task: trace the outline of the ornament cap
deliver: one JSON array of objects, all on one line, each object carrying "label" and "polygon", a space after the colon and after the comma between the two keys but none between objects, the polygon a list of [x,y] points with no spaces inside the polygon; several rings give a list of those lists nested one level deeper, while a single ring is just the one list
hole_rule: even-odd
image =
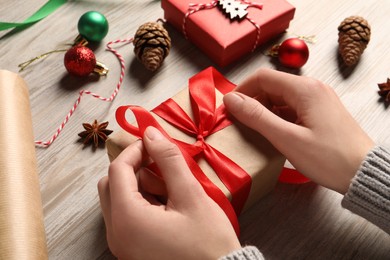
[{"label": "ornament cap", "polygon": [[80,45],[83,46],[87,46],[89,42],[87,42],[89,41],[80,34],[75,38],[73,45],[74,46]]},{"label": "ornament cap", "polygon": [[267,55],[273,57],[278,57],[279,52],[279,48],[281,44],[276,44],[274,45],[268,50]]},{"label": "ornament cap", "polygon": [[105,76],[107,75],[109,71],[108,67],[102,63],[98,61],[97,60],[95,67],[93,71],[96,73],[97,73],[101,76]]}]

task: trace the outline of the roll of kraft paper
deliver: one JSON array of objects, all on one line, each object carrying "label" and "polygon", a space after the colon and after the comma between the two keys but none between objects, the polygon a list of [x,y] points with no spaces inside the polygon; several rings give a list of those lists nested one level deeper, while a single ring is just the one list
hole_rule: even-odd
[{"label": "roll of kraft paper", "polygon": [[16,74],[8,71],[0,70],[0,150],[0,259],[14,260],[15,259],[38,259],[40,260],[48,258],[46,241],[43,218],[43,213],[37,167],[28,89],[23,79]]}]

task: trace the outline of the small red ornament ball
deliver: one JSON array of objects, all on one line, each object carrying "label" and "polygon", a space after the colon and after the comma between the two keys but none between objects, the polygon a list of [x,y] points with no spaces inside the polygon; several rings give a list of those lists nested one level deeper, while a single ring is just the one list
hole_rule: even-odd
[{"label": "small red ornament ball", "polygon": [[64,64],[68,72],[73,75],[78,76],[86,76],[93,72],[96,65],[96,58],[92,50],[84,46],[79,45],[73,47],[67,51],[64,57]]},{"label": "small red ornament ball", "polygon": [[278,54],[279,62],[284,66],[297,69],[301,68],[307,61],[309,57],[309,50],[307,44],[303,40],[296,38],[291,38],[282,42],[278,49]]}]

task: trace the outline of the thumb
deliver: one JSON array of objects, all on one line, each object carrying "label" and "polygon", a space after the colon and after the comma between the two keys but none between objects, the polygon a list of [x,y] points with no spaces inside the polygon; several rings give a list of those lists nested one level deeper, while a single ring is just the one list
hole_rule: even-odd
[{"label": "thumb", "polygon": [[157,165],[165,182],[168,195],[168,201],[174,202],[175,208],[191,206],[197,196],[192,192],[199,191],[204,192],[202,187],[192,174],[179,148],[174,144],[164,137],[162,133],[153,127],[148,127],[145,131],[143,140],[148,154]]},{"label": "thumb", "polygon": [[223,100],[227,109],[237,120],[261,134],[266,138],[278,149],[283,152],[285,146],[292,145],[292,142],[298,138],[292,138],[293,136],[297,137],[302,130],[300,126],[289,122],[281,118],[273,113],[255,99],[238,92],[230,92],[224,96]]}]

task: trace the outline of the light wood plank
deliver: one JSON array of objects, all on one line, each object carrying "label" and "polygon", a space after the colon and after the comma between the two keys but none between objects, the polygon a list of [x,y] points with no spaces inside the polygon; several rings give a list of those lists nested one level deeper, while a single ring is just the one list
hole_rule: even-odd
[{"label": "light wood plank", "polygon": [[[117,46],[124,56],[127,68],[123,86],[118,96],[112,104],[102,102],[87,96],[83,97],[81,104],[55,143],[47,149],[37,149],[41,186],[50,259],[113,259],[107,248],[103,222],[100,211],[96,185],[99,179],[107,173],[108,159],[104,149],[84,148],[78,141],[77,133],[83,130],[81,124],[95,120],[109,120],[111,129],[119,129],[113,116],[117,106],[127,104],[136,104],[151,109],[186,86],[188,78],[203,69],[214,64],[202,53],[173,28],[168,26],[173,42],[172,52],[161,69],[155,73],[147,72],[135,59],[132,45]],[[290,0],[297,8],[296,15],[285,38],[294,35],[317,35],[317,43],[309,46],[311,54],[309,61],[301,70],[300,74],[317,78],[331,85],[341,98],[348,109],[375,141],[390,147],[390,127],[389,112],[382,103],[378,102],[377,83],[383,82],[390,76],[389,67],[390,52],[388,46],[390,39],[387,26],[390,2],[360,0],[328,1]],[[66,43],[70,43],[77,35],[76,22],[83,13],[90,10],[96,10],[105,14],[110,24],[110,31],[103,43],[96,48],[96,56],[110,68],[109,75],[96,81],[76,81],[68,75],[63,66],[63,54],[56,54],[36,63],[21,73],[29,85],[35,135],[37,139],[49,139],[77,98],[80,89],[89,89],[108,97],[118,81],[120,68],[115,56],[105,50],[104,44],[110,40],[130,38],[143,22],[152,21],[164,16],[159,1],[100,1],[70,1],[47,18],[25,30],[11,35],[0,34],[0,54],[0,68],[17,72],[18,64],[39,54],[62,47]],[[390,254],[390,237],[366,221],[341,208],[340,195],[310,183],[303,185],[278,184],[274,191],[241,217],[242,233],[241,242],[257,245],[268,259],[386,259]],[[346,17],[353,14],[363,15],[373,27],[372,39],[359,64],[352,72],[339,64],[337,56],[337,25]],[[263,54],[272,42],[252,54],[244,57],[238,62],[225,68],[217,68],[236,84],[260,67],[269,67],[279,69],[276,63]],[[1,20],[20,21],[39,8],[46,0],[26,1],[2,0],[0,8]]]}]

